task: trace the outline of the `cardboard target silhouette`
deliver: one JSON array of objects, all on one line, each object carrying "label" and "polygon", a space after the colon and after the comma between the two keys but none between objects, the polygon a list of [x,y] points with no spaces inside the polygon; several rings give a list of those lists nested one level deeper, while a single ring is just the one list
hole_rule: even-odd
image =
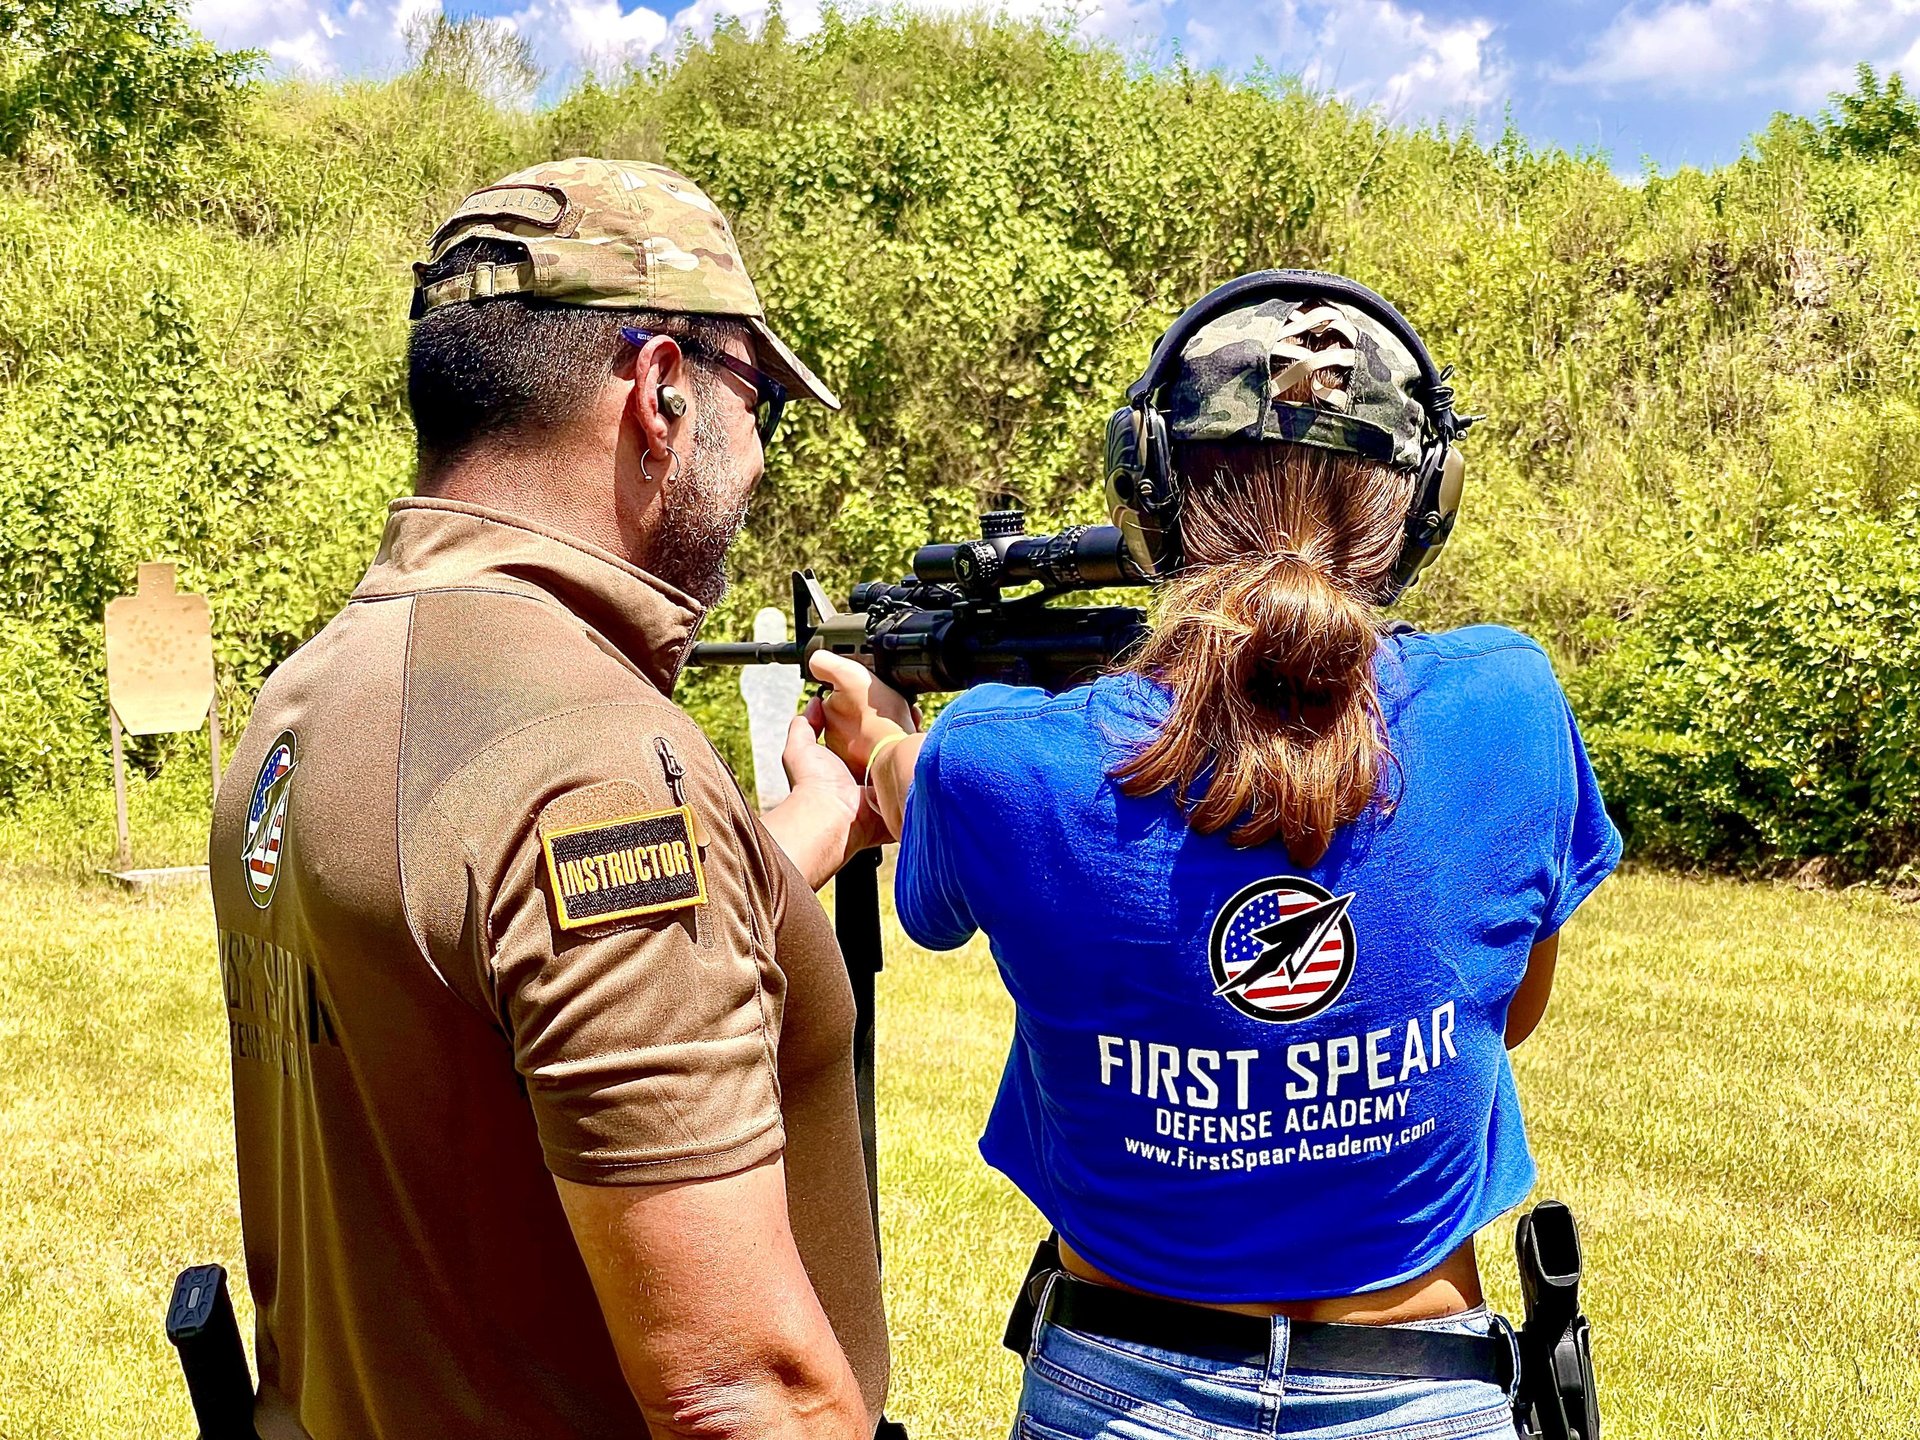
[{"label": "cardboard target silhouette", "polygon": [[178,592],[174,563],[152,562],[139,565],[136,592],[110,601],[105,608],[105,638],[110,718],[113,752],[120,869],[131,866],[127,813],[123,734],[146,735],[197,730],[203,722],[209,724],[215,789],[220,777],[220,740],[209,602],[204,595]]},{"label": "cardboard target silhouette", "polygon": [[[789,784],[781,759],[789,728],[805,685],[799,665],[774,664],[744,667],[739,684],[747,707],[755,787],[759,807],[764,813],[789,795]],[[777,643],[786,640],[786,617],[780,610],[769,607],[756,612],[753,635],[756,641]]]}]

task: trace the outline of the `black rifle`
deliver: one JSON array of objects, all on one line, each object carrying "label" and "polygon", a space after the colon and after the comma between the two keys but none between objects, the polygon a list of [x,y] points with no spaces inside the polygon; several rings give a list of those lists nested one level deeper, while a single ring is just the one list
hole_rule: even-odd
[{"label": "black rifle", "polygon": [[178,1276],[164,1322],[168,1339],[177,1349],[202,1440],[258,1440],[252,1418],[254,1395],[252,1381],[227,1286],[227,1272],[219,1265],[204,1265],[187,1268]]},{"label": "black rifle", "polygon": [[1576,1225],[1566,1204],[1546,1199],[1520,1218],[1515,1239],[1526,1317],[1518,1334],[1521,1380],[1515,1406],[1517,1430],[1525,1440],[1599,1440],[1599,1418],[1588,1320],[1580,1310],[1578,1291],[1583,1265]]},{"label": "black rifle", "polygon": [[[1030,685],[1057,691],[1091,680],[1145,635],[1145,612],[1132,606],[1054,606],[1047,602],[1066,592],[1145,584],[1116,527],[1074,526],[1051,535],[1028,536],[1020,511],[994,511],[981,516],[982,539],[922,546],[913,556],[911,574],[896,584],[872,580],[854,586],[845,613],[834,607],[810,569],[793,573],[794,638],[784,642],[718,642],[693,645],[687,662],[693,666],[798,665],[804,670],[815,652],[825,649],[863,664],[897,691],[909,695],[956,690],[991,682]],[[875,854],[851,861],[835,883],[837,926],[856,1001],[855,1066],[863,1147],[878,1244],[873,1062],[873,977],[882,968]],[[1003,591],[1028,585],[1038,589],[1008,600]]]},{"label": "black rifle", "polygon": [[[793,574],[794,639],[784,642],[701,643],[691,648],[689,665],[807,664],[815,651],[827,649],[863,664],[903,695],[959,690],[990,682],[1030,685],[1057,691],[1087,682],[1135,644],[1145,633],[1145,613],[1133,606],[1067,606],[1048,603],[1064,593],[1145,583],[1114,526],[1073,526],[1052,535],[1028,536],[1020,511],[997,511],[981,516],[982,539],[922,546],[913,556],[912,573],[897,583],[870,581],[854,586],[845,613],[834,606],[810,570]],[[1004,591],[1032,584],[1037,590],[1008,599]]]}]

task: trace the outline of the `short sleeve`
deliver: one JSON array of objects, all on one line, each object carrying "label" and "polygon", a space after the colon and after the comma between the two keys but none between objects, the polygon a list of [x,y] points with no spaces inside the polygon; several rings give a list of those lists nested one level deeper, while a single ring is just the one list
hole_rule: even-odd
[{"label": "short sleeve", "polygon": [[946,753],[951,726],[943,723],[954,712],[951,708],[933,724],[921,746],[908,796],[896,869],[896,909],[903,928],[918,944],[935,951],[953,950],[964,944],[979,928],[961,886],[961,865],[948,817],[961,798],[952,793],[953,770]]},{"label": "short sleeve", "polygon": [[1548,891],[1546,915],[1539,932],[1541,939],[1558,932],[1581,903],[1614,871],[1622,854],[1622,838],[1605,810],[1599,787],[1572,711],[1555,687],[1559,722],[1564,725],[1553,868]]},{"label": "short sleeve", "polygon": [[[559,1177],[585,1184],[626,1184],[707,1178],[741,1170],[780,1151],[784,1142],[775,1067],[782,988],[770,945],[780,882],[721,763],[691,724],[665,726],[685,773],[680,797],[673,794],[656,755],[656,735],[629,713],[616,718],[569,715],[566,736],[528,737],[542,746],[538,764],[519,746],[526,773],[555,772],[533,804],[512,804],[511,770],[484,765],[435,802],[469,812],[448,817],[452,828],[471,838],[477,870],[466,928],[476,933],[475,962],[523,1082],[548,1168]],[[521,820],[498,829],[497,855],[489,855],[483,807],[489,794]]]}]

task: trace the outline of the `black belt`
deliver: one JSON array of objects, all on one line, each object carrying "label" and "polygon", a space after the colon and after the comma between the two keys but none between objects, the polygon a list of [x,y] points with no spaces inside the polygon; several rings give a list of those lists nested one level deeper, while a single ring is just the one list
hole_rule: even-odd
[{"label": "black belt", "polygon": [[[1056,1272],[1047,1291],[1041,1318],[1071,1330],[1163,1350],[1264,1366],[1269,1358],[1269,1319],[1124,1291]],[[1509,1390],[1515,1375],[1514,1348],[1505,1333],[1487,1336],[1374,1325],[1289,1321],[1288,1369],[1432,1379],[1480,1380]]]}]

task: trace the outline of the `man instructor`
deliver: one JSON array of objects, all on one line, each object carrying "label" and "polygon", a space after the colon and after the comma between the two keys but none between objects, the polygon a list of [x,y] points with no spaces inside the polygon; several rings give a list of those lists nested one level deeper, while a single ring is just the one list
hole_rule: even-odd
[{"label": "man instructor", "polygon": [[261,1378],[255,1421],[262,1437],[867,1437],[887,1388],[887,1350],[852,1078],[852,991],[815,889],[872,833],[854,781],[798,721],[787,749],[793,795],[762,821],[693,722],[666,697],[704,611],[724,590],[724,562],[788,394],[838,402],[770,328],[725,219],[693,183],[659,166],[578,159],[535,167],[471,195],[440,228],[417,275],[408,390],[420,442],[416,496],[396,502],[373,564],[342,613],[268,679],[220,793],[210,859],[231,1042],[241,1200]]}]

